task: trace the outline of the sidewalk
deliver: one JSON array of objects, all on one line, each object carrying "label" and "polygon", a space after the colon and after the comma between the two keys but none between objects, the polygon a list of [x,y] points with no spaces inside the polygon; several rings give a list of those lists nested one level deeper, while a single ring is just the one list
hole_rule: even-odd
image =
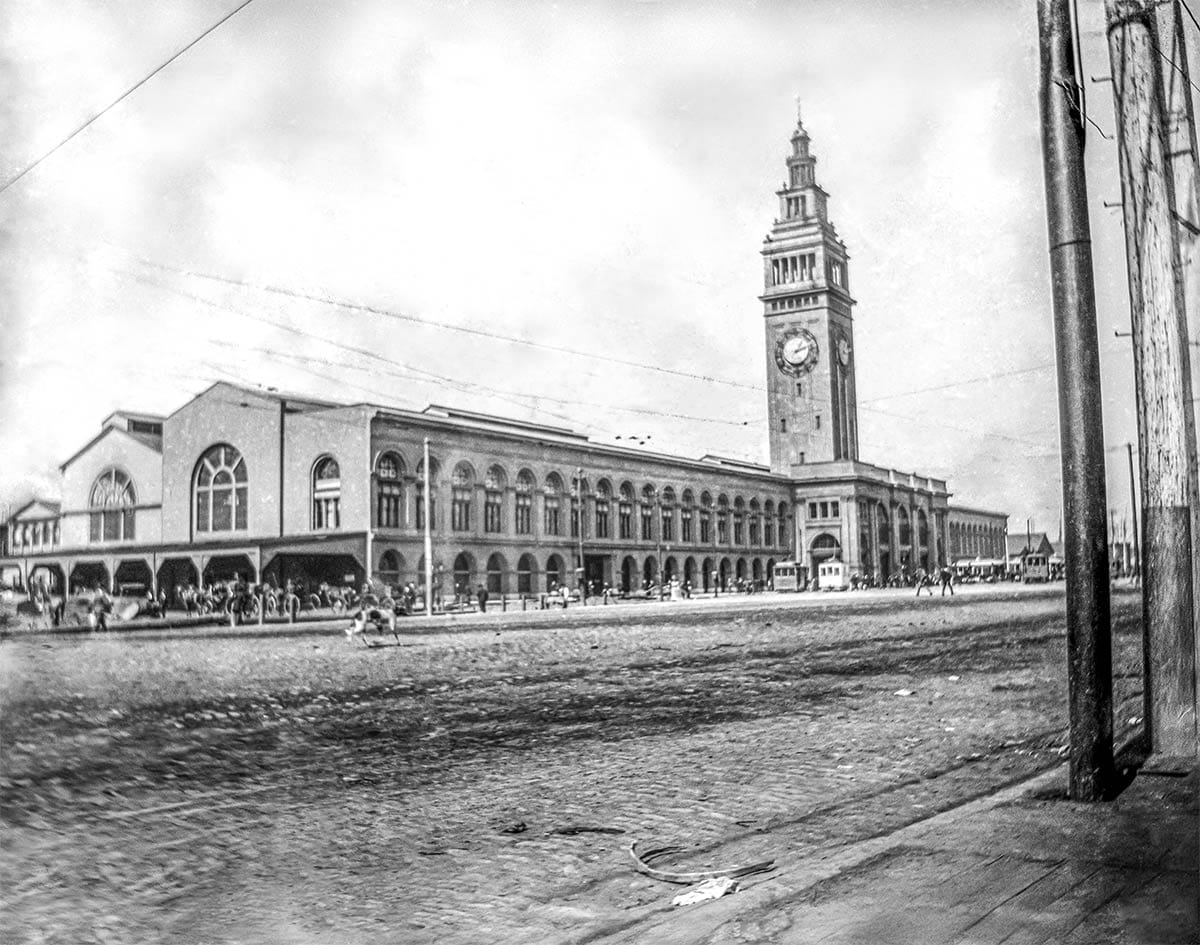
[{"label": "sidewalk", "polygon": [[588,937],[590,941],[677,943],[769,942],[775,945],[807,943],[879,945],[934,945],[938,943],[1093,945],[1100,943],[1194,943],[1200,941],[1197,797],[1200,772],[1192,759],[1182,764],[1150,765],[1115,802],[1078,805],[1066,800],[1066,767],[890,834],[838,851],[810,863],[784,864],[775,872],[743,880],[741,893],[703,904],[644,914],[624,927]]}]

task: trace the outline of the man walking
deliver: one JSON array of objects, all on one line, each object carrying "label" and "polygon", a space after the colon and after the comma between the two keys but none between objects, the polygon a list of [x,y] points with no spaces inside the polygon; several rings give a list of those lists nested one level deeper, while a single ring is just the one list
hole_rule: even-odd
[{"label": "man walking", "polygon": [[[940,571],[941,596],[945,596],[947,589],[953,597],[954,596],[953,583],[953,571],[948,565],[944,565]],[[930,592],[932,597],[932,588]]]},{"label": "man walking", "polygon": [[920,597],[922,589],[928,590],[929,596],[933,596],[933,580],[931,575],[923,568],[919,568],[916,573],[916,586],[917,584],[916,596]]}]

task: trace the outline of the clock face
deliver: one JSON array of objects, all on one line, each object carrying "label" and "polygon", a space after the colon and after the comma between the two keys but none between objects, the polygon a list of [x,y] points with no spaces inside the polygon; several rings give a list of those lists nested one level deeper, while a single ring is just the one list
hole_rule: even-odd
[{"label": "clock face", "polygon": [[775,353],[777,365],[781,371],[788,374],[797,375],[808,372],[815,365],[819,351],[816,339],[810,332],[802,328],[793,328],[784,333],[777,341]]},{"label": "clock face", "polygon": [[837,342],[836,349],[839,362],[844,366],[848,365],[850,359],[851,349],[849,342],[844,336],[840,336]]}]

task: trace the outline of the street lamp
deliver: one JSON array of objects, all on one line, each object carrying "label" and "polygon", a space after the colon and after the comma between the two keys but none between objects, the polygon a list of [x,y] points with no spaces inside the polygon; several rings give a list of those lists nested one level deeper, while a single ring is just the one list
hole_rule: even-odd
[{"label": "street lamp", "polygon": [[586,606],[587,595],[586,578],[586,569],[584,557],[584,506],[583,483],[583,470],[581,466],[576,469],[575,492],[577,501],[576,516],[578,547],[578,558],[577,579],[581,605]]},{"label": "street lamp", "polygon": [[652,524],[652,529],[655,536],[656,554],[656,581],[658,586],[660,603],[663,598],[663,572],[661,556],[661,538],[662,518],[660,493],[656,487],[653,491],[655,514],[655,520]]}]

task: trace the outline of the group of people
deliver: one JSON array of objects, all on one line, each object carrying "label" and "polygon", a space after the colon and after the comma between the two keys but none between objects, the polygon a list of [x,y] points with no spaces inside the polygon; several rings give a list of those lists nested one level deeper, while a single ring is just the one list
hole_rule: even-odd
[{"label": "group of people", "polygon": [[[935,583],[934,574],[919,567],[915,574],[916,582],[916,596],[920,597],[922,590],[927,590],[930,596],[933,596],[933,590]],[[937,576],[941,589],[941,596],[945,596],[948,590],[950,595],[954,596],[954,570],[947,565],[943,565],[937,572]]]}]

